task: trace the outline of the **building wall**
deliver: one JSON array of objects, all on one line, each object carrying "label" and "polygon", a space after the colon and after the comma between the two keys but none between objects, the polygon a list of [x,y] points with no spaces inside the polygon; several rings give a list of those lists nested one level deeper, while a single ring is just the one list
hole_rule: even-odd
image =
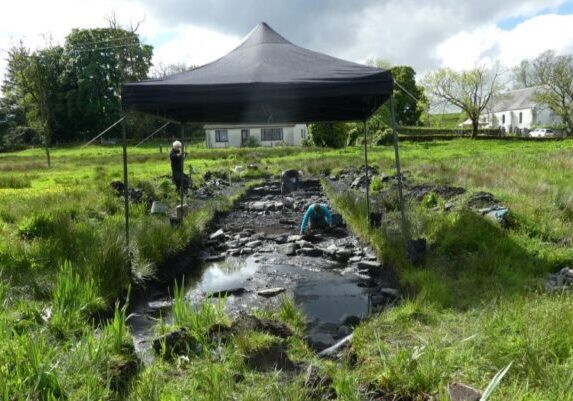
[{"label": "building wall", "polygon": [[[488,122],[486,126],[488,128],[498,128],[503,127],[507,133],[516,128],[530,130],[538,126],[552,126],[560,123],[560,119],[546,106],[536,106],[538,107],[525,109],[492,113],[488,114],[487,118]],[[522,113],[522,120],[520,124],[519,120],[519,114]],[[505,114],[505,123],[503,123],[503,117]]]},{"label": "building wall", "polygon": [[[241,147],[241,132],[244,128],[249,130],[249,137],[254,138],[261,146],[270,147],[279,146],[285,144],[289,146],[301,146],[303,141],[308,135],[308,130],[306,124],[298,124],[293,126],[275,125],[262,126],[255,127],[244,125],[239,126],[219,125],[218,126],[212,125],[205,126],[207,148],[216,148]],[[261,129],[266,128],[282,128],[283,132],[283,140],[265,141],[261,141]],[[216,142],[216,129],[226,129],[228,134],[228,142]]]}]

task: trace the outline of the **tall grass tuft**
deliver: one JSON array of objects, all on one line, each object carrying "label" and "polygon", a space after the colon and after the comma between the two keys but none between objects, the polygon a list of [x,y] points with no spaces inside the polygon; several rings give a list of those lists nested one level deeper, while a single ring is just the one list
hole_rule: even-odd
[{"label": "tall grass tuft", "polygon": [[208,329],[214,324],[226,322],[227,317],[224,311],[224,300],[218,300],[216,304],[208,301],[204,301],[199,305],[194,305],[185,299],[185,289],[183,281],[180,286],[175,281],[174,290],[173,308],[174,324],[181,327],[187,327],[199,339],[204,339]]},{"label": "tall grass tuft", "polygon": [[56,280],[56,284],[53,293],[53,316],[51,322],[52,326],[60,331],[64,332],[68,329],[80,324],[80,319],[99,309],[104,307],[104,302],[98,295],[93,280],[89,277],[81,277],[73,268],[71,263],[66,261],[61,267]]}]

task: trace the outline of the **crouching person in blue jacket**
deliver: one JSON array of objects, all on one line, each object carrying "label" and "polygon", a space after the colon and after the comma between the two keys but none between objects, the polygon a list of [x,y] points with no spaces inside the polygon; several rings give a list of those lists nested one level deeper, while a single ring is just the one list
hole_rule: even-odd
[{"label": "crouching person in blue jacket", "polygon": [[310,229],[320,229],[324,228],[328,226],[332,226],[332,217],[331,213],[326,205],[322,204],[315,203],[310,205],[306,211],[303,218],[300,230],[301,235],[306,233]]}]

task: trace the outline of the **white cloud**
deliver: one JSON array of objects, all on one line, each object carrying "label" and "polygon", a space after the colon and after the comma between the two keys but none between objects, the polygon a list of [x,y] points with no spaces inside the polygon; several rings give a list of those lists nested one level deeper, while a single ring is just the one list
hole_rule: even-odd
[{"label": "white cloud", "polygon": [[450,67],[456,69],[466,69],[471,68],[477,64],[490,63],[495,60],[499,60],[503,66],[510,67],[517,65],[521,60],[533,58],[545,50],[552,49],[558,52],[570,52],[573,48],[573,15],[565,15],[547,14],[528,19],[509,30],[503,30],[492,24],[469,31],[463,31],[454,35],[437,46],[435,56],[439,61],[441,66]]},{"label": "white cloud", "polygon": [[202,65],[212,61],[224,55],[230,51],[240,43],[240,38],[233,36],[224,34],[208,29],[188,25],[179,27],[171,32],[169,36],[173,38],[158,46],[155,50],[153,60],[154,64],[162,63],[165,65],[183,63],[189,65]]}]

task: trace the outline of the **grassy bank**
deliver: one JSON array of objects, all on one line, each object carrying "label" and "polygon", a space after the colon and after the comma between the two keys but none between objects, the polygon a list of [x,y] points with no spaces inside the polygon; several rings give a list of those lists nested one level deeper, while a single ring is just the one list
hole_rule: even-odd
[{"label": "grassy bank", "polygon": [[[354,344],[364,361],[359,374],[385,392],[405,398],[436,394],[445,399],[447,384],[458,381],[484,389],[496,372],[511,364],[510,369],[491,399],[496,400],[571,400],[571,375],[565,374],[573,365],[573,356],[571,352],[573,297],[570,293],[551,293],[544,290],[544,274],[573,264],[571,202],[573,198],[571,150],[569,146],[519,145],[511,148],[498,142],[486,150],[477,143],[462,141],[469,149],[446,154],[454,145],[431,143],[427,154],[417,159],[406,153],[405,169],[410,182],[447,184],[466,188],[469,192],[457,199],[455,211],[446,211],[448,202],[436,196],[430,203],[413,201],[408,204],[409,227],[414,238],[426,238],[429,246],[425,259],[419,266],[413,266],[406,260],[398,230],[398,216],[396,210],[385,213],[388,225],[379,230],[367,227],[365,201],[354,193],[330,191],[331,197],[354,229],[373,244],[388,264],[396,267],[404,285],[413,296],[401,305],[361,326]],[[470,210],[467,205],[470,192],[491,192],[510,208],[510,226],[504,228]]]},{"label": "grassy bank", "polygon": [[[302,340],[301,315],[288,299],[273,316],[287,322],[296,333],[288,342],[288,352],[294,361],[316,362],[331,378],[339,399],[363,399],[364,385],[407,399],[423,399],[423,394],[438,394],[445,400],[445,385],[457,380],[483,388],[497,371],[512,363],[492,400],[570,400],[572,357],[569,345],[573,341],[571,294],[547,294],[540,283],[545,273],[573,263],[573,142],[520,143],[461,140],[401,144],[403,166],[409,180],[461,186],[470,191],[490,191],[510,207],[512,223],[506,230],[465,209],[466,195],[459,198],[459,211],[445,212],[445,201],[438,198],[431,204],[411,203],[407,211],[413,236],[426,238],[431,246],[422,266],[414,267],[405,261],[395,223],[374,232],[365,225],[365,205],[351,193],[330,194],[355,231],[371,241],[387,263],[394,265],[413,298],[373,319],[359,327],[354,346],[360,362],[353,368],[345,362],[318,362]],[[92,320],[97,311],[114,305],[131,284],[153,273],[154,268],[178,252],[202,232],[213,214],[231,205],[231,198],[208,201],[189,215],[182,229],[173,229],[168,222],[148,215],[147,205],[132,205],[133,259],[129,264],[124,250],[122,202],[108,184],[121,178],[121,149],[117,147],[91,147],[81,151],[73,148],[54,149],[52,169],[45,168],[42,149],[0,155],[0,398],[6,400],[103,399],[160,400],[189,399],[222,400],[289,399],[310,399],[312,395],[302,388],[304,372],[287,379],[277,374],[252,371],[244,362],[244,354],[278,340],[264,333],[242,336],[223,346],[205,340],[202,347],[209,352],[172,360],[159,359],[143,370],[135,360],[121,304],[111,320],[99,325]],[[258,149],[189,149],[189,159],[196,172],[193,179],[199,183],[206,171],[221,171],[235,180],[277,175],[283,168],[303,168],[308,174],[333,174],[347,167],[362,165],[362,149],[323,150],[286,148]],[[130,183],[173,206],[178,202],[170,181],[167,155],[152,145],[130,151]],[[191,310],[180,297],[176,322],[162,331],[187,326],[198,338],[205,338],[204,329],[212,323],[229,323],[218,308]],[[385,146],[371,149],[370,160],[386,173],[393,173],[393,150]],[[231,172],[235,165],[258,164],[257,170],[240,173]],[[396,211],[386,217],[396,223]]]}]

